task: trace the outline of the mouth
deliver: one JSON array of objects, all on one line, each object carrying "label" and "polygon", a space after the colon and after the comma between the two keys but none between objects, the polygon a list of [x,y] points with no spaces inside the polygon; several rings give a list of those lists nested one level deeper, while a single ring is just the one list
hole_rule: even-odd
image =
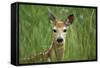
[{"label": "mouth", "polygon": [[58,45],[63,45],[65,43],[61,42],[57,42]]}]

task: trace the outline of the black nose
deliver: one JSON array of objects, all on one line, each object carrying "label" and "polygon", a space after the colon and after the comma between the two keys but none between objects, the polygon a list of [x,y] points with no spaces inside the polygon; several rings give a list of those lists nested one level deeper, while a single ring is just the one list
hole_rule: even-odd
[{"label": "black nose", "polygon": [[57,41],[59,43],[60,43],[64,40],[62,38],[58,38]]}]

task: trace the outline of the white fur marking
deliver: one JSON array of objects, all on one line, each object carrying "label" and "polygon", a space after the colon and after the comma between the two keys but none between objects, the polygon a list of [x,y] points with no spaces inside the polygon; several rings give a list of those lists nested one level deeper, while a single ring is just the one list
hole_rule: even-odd
[{"label": "white fur marking", "polygon": [[48,60],[49,63],[51,61],[49,57]]},{"label": "white fur marking", "polygon": [[56,27],[53,27],[53,29],[56,29]]},{"label": "white fur marking", "polygon": [[66,29],[66,27],[62,28],[65,29]]}]

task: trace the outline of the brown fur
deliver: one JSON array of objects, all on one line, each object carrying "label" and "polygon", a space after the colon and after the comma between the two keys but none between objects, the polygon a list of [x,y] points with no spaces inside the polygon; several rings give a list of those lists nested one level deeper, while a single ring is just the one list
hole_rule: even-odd
[{"label": "brown fur", "polygon": [[64,22],[60,21],[57,21],[55,25],[57,28],[61,28],[65,26]]}]

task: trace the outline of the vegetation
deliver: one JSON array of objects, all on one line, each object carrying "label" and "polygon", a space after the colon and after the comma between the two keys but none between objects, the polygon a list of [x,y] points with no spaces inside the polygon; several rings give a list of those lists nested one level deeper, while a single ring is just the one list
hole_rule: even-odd
[{"label": "vegetation", "polygon": [[[51,6],[47,6],[33,5],[26,5],[22,4],[24,5],[19,5],[19,60],[21,64],[25,63],[21,61],[22,59],[32,56],[30,55],[35,55],[40,53],[41,52],[42,52],[48,48],[50,48],[49,47],[51,43],[52,38],[51,37],[52,30],[51,29],[51,25],[49,21],[48,14],[48,9],[58,18],[64,21],[68,15],[72,14],[74,15],[74,19],[73,24],[69,26],[67,33],[65,49],[65,53],[64,60],[67,61],[72,61],[89,60],[95,60],[96,58],[96,9],[92,8],[86,8],[64,7],[60,7],[54,6],[56,7]],[[29,61],[27,62],[26,60],[26,63],[29,63]],[[37,59],[39,58],[41,57],[37,57]],[[39,62],[38,60],[37,62]],[[40,62],[42,62],[41,60]],[[32,63],[34,63],[33,61]]]}]

